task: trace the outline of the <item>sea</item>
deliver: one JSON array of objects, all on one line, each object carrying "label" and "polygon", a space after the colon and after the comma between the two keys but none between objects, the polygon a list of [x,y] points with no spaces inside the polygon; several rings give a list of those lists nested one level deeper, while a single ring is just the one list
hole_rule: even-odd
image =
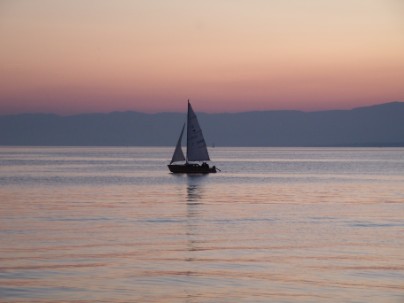
[{"label": "sea", "polygon": [[174,147],[0,147],[0,302],[163,302],[396,302],[404,302],[404,148],[231,148],[217,147],[209,149],[212,162],[220,170],[217,174],[201,175],[177,175],[169,173],[167,167]]}]

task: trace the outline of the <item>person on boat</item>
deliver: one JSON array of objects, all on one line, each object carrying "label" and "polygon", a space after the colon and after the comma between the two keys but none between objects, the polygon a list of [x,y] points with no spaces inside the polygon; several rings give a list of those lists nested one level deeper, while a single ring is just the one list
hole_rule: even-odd
[{"label": "person on boat", "polygon": [[207,163],[205,162],[203,162],[202,165],[202,167],[207,168],[209,167]]}]

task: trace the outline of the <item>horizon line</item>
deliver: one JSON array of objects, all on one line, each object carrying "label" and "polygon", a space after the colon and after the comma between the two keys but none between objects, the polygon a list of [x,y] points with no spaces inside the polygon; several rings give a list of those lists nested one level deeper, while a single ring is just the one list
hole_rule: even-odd
[{"label": "horizon line", "polygon": [[[0,116],[6,116],[29,115],[52,115],[64,117],[84,115],[104,115],[116,113],[136,113],[148,115],[169,114],[186,114],[186,109],[184,112],[174,111],[154,111],[150,112],[133,110],[127,109],[129,110],[116,110],[105,112],[83,112],[64,114],[53,112],[31,112],[9,113],[4,114],[0,113]],[[359,106],[348,108],[321,109],[317,110],[311,110],[289,109],[271,109],[255,110],[228,112],[212,112],[196,111],[197,113],[202,114],[216,115],[217,114],[237,114],[246,113],[269,112],[276,112],[285,111],[294,112],[311,113],[333,111],[348,111],[357,109],[373,107],[377,106],[381,106],[389,104],[404,103],[404,101],[396,100],[397,101],[392,101],[367,105],[363,106]]]}]

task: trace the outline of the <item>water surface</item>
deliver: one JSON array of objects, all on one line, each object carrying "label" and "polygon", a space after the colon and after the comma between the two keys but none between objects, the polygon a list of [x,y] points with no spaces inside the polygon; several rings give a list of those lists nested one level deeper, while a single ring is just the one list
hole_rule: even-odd
[{"label": "water surface", "polygon": [[398,148],[317,148],[215,148],[210,150],[214,163],[223,171],[217,174],[191,176],[170,174],[166,166],[174,148],[82,148],[64,147],[40,148],[0,147],[0,302],[323,302],[404,302],[404,149]]}]

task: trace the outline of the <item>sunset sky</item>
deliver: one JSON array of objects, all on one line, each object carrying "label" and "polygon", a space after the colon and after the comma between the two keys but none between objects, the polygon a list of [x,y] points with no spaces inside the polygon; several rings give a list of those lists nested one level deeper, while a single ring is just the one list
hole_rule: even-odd
[{"label": "sunset sky", "polygon": [[201,1],[179,0],[110,1],[98,0],[1,0],[0,5],[0,114],[39,112],[66,114],[135,110],[144,112],[185,111],[187,98],[191,99],[196,110],[207,112],[234,112],[255,110],[296,109],[307,111],[329,109],[344,109],[393,101],[404,101],[404,0],[207,0]]}]

